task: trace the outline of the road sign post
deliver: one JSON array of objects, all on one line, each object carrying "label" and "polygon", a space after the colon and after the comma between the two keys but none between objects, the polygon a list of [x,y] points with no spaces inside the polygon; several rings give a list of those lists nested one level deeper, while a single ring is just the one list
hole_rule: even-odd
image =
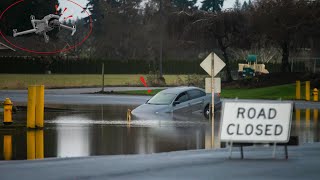
[{"label": "road sign post", "polygon": [[[214,124],[215,124],[214,121],[214,75],[213,77],[214,72],[214,68],[211,68],[211,72],[212,70],[211,75],[212,73],[211,80],[211,90],[212,98],[211,113],[212,129],[212,134],[213,138],[212,136],[213,140],[212,147],[216,147],[213,145],[215,145],[214,136],[214,131],[215,133],[214,128],[215,127]],[[210,61],[214,61],[214,59],[213,59]],[[213,62],[210,64],[214,64],[214,62]]]},{"label": "road sign post", "polygon": [[214,87],[214,77],[222,70],[225,65],[225,64],[215,53],[211,52],[201,63],[200,65],[211,77],[211,91],[212,95],[211,112],[212,127],[213,131],[212,133],[214,137],[214,92],[215,94]]}]

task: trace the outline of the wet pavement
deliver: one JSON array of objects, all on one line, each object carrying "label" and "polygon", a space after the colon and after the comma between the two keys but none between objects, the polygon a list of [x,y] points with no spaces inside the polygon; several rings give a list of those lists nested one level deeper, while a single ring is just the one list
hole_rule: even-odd
[{"label": "wet pavement", "polygon": [[[72,88],[68,89],[45,89],[45,104],[68,104],[72,105],[77,104],[81,104],[96,105],[107,104],[111,105],[116,104],[124,104],[122,105],[130,104],[139,105],[147,101],[152,96],[144,96],[122,95],[117,95],[93,94],[96,92],[101,91],[101,88]],[[28,93],[27,90],[0,90],[0,99],[4,99],[9,97],[14,104],[17,103],[26,105]],[[120,91],[135,90],[139,90],[158,89],[164,87],[152,87],[148,88],[142,87],[105,87],[104,91]]]},{"label": "wet pavement", "polygon": [[[220,112],[215,115],[216,119],[214,129],[211,122],[204,118],[202,114],[142,114],[138,117],[134,117],[130,124],[126,120],[126,113],[128,109],[132,109],[146,101],[150,96],[103,95],[95,94],[81,94],[99,91],[101,88],[81,88],[79,89],[54,89],[46,90],[45,105],[46,109],[45,116],[45,129],[36,131],[28,131],[24,128],[10,129],[11,128],[0,129],[0,160],[8,160],[39,159],[53,157],[79,157],[99,155],[132,154],[145,154],[183,150],[196,149],[207,149],[225,147],[219,142]],[[299,137],[300,144],[307,143],[318,142],[320,137],[319,132],[318,116],[319,103],[299,101],[295,101],[295,110],[293,114],[292,128],[291,135]],[[27,95],[27,90],[0,90],[0,97],[10,97],[16,105],[26,105]],[[26,115],[26,107],[19,107],[18,113],[13,115],[14,122],[25,123]],[[117,90],[129,90],[121,87],[105,88],[106,91]],[[135,89],[143,89],[148,90],[145,88],[138,87]]]},{"label": "wet pavement", "polygon": [[229,180],[227,179],[254,180],[277,179],[281,180],[306,179],[319,179],[320,143],[315,143],[311,144],[304,144],[300,146],[288,146],[289,159],[284,159],[283,147],[277,147],[276,159],[272,157],[272,147],[244,147],[245,156],[244,160],[239,158],[239,149],[233,153],[232,159],[228,159],[228,149],[224,148],[220,149],[179,151],[165,153],[130,155],[102,156],[95,156],[76,158],[65,158],[61,159],[55,158],[51,158],[42,160],[26,161],[0,161],[0,173],[1,180],[5,180],[22,179],[27,180],[42,179],[59,180],[63,179],[67,180],[78,179],[117,179],[121,180],[134,179],[140,180],[159,179],[198,179],[196,180],[220,179]]},{"label": "wet pavement", "polygon": [[[122,105],[70,105],[46,104],[45,125],[45,130],[29,131],[24,128],[12,129],[0,129],[0,160],[7,160],[38,159],[53,157],[78,157],[100,155],[131,154],[149,154],[153,153],[195,149],[207,149],[225,147],[219,142],[220,112],[216,113],[216,120],[214,130],[211,122],[204,118],[202,114],[181,114],[147,115],[140,119],[133,119],[129,124],[126,119],[126,113],[128,109],[132,109],[137,106],[132,104]],[[319,109],[310,109],[302,110],[296,109],[293,113],[291,136],[298,136],[300,144],[318,142],[320,141],[319,120]],[[21,108],[13,117],[14,121],[19,122],[25,122],[26,114],[25,109]]]},{"label": "wet pavement", "polygon": [[[129,104],[134,105],[139,105],[146,102],[152,96],[143,96],[121,95],[112,95],[92,94],[96,92],[101,91],[101,88],[70,88],[66,89],[45,89],[45,104],[63,104],[67,105],[68,104],[72,105],[76,104],[89,105],[115,105],[119,104],[125,105]],[[22,104],[26,105],[27,101],[27,90],[0,90],[0,99],[4,99],[10,97],[11,101],[15,104],[15,103]],[[318,102],[306,101],[302,100],[298,100],[294,102],[293,100],[295,108],[302,109],[312,108],[316,108],[320,109],[320,103]],[[117,91],[138,90],[159,89],[167,87],[114,87],[113,87],[105,87],[104,91]],[[223,99],[222,97],[221,101],[233,101],[236,99]],[[270,101],[274,102],[274,100],[257,100],[260,101]],[[246,100],[253,101],[252,99],[248,99]],[[243,98],[242,101],[246,101]]]},{"label": "wet pavement", "polygon": [[[107,104],[111,105],[113,104],[117,105],[118,104],[124,104],[122,105],[130,104],[139,105],[146,102],[147,100],[151,98],[151,96],[143,96],[121,95],[110,95],[90,94],[45,94],[45,105],[52,104],[59,104],[74,105],[78,104],[89,105],[96,105]],[[16,105],[18,104],[22,104],[26,105],[27,103],[27,94],[21,94],[3,95],[2,98],[0,93],[0,98],[5,99],[5,97],[10,97],[11,101]]]}]

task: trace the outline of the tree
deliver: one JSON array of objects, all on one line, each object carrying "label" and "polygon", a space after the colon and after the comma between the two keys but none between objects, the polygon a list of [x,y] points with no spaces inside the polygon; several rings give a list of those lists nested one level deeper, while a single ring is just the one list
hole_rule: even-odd
[{"label": "tree", "polygon": [[[276,45],[280,48],[282,52],[282,56],[281,69],[284,72],[289,72],[291,71],[289,63],[290,51],[295,49],[301,46],[303,41],[306,41],[305,34],[307,27],[314,27],[314,25],[320,23],[315,23],[315,19],[312,15],[311,8],[307,7],[310,5],[309,2],[302,1],[282,0],[262,0],[257,2],[256,7],[253,11],[253,15],[252,15],[255,34],[265,35],[269,41]],[[298,39],[303,39],[301,41]]]},{"label": "tree", "polygon": [[223,4],[224,0],[203,0],[202,3],[202,5],[200,9],[206,11],[213,12],[217,12],[221,11]]},{"label": "tree", "polygon": [[179,11],[188,10],[194,9],[198,8],[194,5],[197,3],[197,0],[173,0],[171,1],[173,6],[173,7],[178,9]]},{"label": "tree", "polygon": [[229,48],[236,45],[241,41],[246,40],[247,35],[246,33],[247,23],[248,25],[247,19],[241,11],[231,11],[233,10],[216,13],[197,12],[193,14],[181,13],[177,14],[175,18],[173,16],[172,19],[176,18],[183,23],[174,23],[180,25],[185,24],[185,26],[182,30],[183,36],[181,37],[185,39],[189,39],[195,34],[202,34],[208,42],[215,43],[217,47],[221,50],[223,58],[226,64],[227,77],[227,81],[232,81],[231,73]]},{"label": "tree", "polygon": [[233,6],[235,10],[241,10],[241,4],[239,0],[235,0],[235,2]]},{"label": "tree", "polygon": [[230,47],[234,46],[239,42],[244,39],[246,39],[248,35],[246,35],[246,28],[247,20],[245,16],[239,11],[227,11],[225,12],[219,13],[216,17],[210,20],[212,22],[208,24],[212,32],[211,32],[216,40],[219,47],[222,52],[223,57],[226,64],[227,77],[227,81],[232,81],[231,70],[229,56],[230,56],[228,50]]},{"label": "tree", "polygon": [[87,6],[91,13],[92,13],[93,25],[94,26],[92,35],[93,36],[89,37],[94,39],[94,43],[96,47],[96,52],[93,56],[100,57],[104,57],[110,59],[120,59],[125,60],[133,58],[137,58],[137,54],[139,54],[144,50],[140,45],[145,43],[138,40],[140,39],[144,40],[143,36],[144,36],[142,28],[143,20],[139,7],[141,0],[133,0],[129,1],[123,0],[109,0],[105,1],[91,0]]},{"label": "tree", "polygon": [[251,7],[249,8],[253,7],[253,5],[251,1],[252,0],[249,0],[248,3],[248,7]]},{"label": "tree", "polygon": [[244,11],[248,10],[248,6],[249,7],[246,1],[244,1],[244,4],[243,2],[241,10]]}]

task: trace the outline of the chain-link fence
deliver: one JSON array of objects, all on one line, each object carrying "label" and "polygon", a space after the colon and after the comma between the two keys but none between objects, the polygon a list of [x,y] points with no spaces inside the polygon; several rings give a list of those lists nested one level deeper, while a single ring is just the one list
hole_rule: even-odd
[{"label": "chain-link fence", "polygon": [[292,73],[293,72],[302,72],[319,73],[320,71],[320,57],[292,57],[294,58],[290,58],[290,64]]}]

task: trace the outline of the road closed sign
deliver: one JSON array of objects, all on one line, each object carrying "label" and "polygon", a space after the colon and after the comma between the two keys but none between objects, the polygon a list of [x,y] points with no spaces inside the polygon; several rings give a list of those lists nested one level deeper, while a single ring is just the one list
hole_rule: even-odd
[{"label": "road closed sign", "polygon": [[292,106],[292,102],[265,102],[231,101],[225,101],[223,105],[221,132],[221,141],[228,142],[253,142],[257,143],[262,142],[288,142],[290,135],[291,124]]}]

